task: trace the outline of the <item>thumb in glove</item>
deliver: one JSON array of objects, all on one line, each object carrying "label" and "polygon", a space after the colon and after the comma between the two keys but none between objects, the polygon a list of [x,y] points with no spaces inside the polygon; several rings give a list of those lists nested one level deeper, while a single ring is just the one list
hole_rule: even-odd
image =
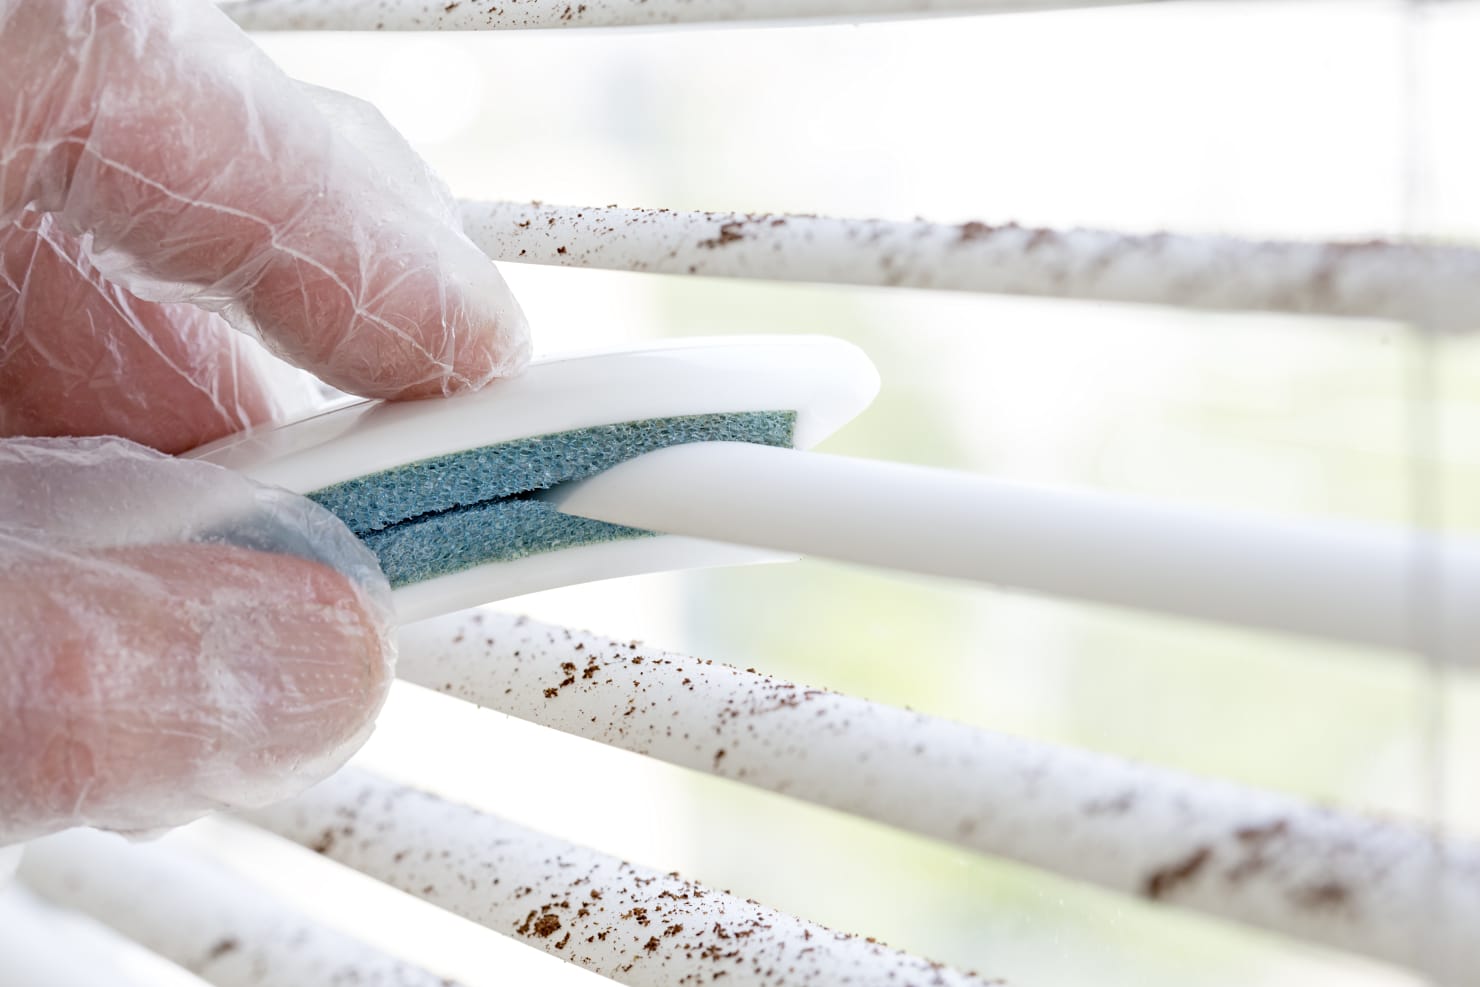
[{"label": "thumb in glove", "polygon": [[334,517],[310,501],[203,462],[172,459],[120,438],[12,439],[0,443],[0,600],[0,825],[0,846],[79,824],[137,832],[177,825],[217,808],[256,806],[290,796],[338,767],[364,740],[391,681],[394,648],[388,633],[390,592],[372,554]]}]

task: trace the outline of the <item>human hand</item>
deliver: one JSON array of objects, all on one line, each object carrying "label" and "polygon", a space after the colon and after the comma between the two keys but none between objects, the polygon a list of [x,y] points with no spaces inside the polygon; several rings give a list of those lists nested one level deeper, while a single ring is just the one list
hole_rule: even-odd
[{"label": "human hand", "polygon": [[[174,453],[272,417],[275,402],[254,350],[231,326],[254,333],[269,349],[339,388],[370,396],[400,398],[450,394],[519,370],[529,351],[524,319],[491,264],[459,233],[453,202],[381,120],[359,107],[331,120],[318,97],[287,79],[206,0],[0,0],[0,419],[0,436],[120,435]],[[7,440],[0,448],[0,844],[83,822],[131,831],[173,825],[217,806],[256,804],[286,795],[332,770],[363,738],[391,679],[388,591],[371,558],[333,518],[302,499],[264,490],[213,466],[164,458],[118,440]]]},{"label": "human hand", "polygon": [[364,741],[391,679],[390,595],[374,556],[334,516],[310,501],[207,463],[168,457],[120,438],[14,439],[0,442],[0,685],[0,846],[78,824],[142,832],[184,822],[210,809],[274,802],[325,776]]}]

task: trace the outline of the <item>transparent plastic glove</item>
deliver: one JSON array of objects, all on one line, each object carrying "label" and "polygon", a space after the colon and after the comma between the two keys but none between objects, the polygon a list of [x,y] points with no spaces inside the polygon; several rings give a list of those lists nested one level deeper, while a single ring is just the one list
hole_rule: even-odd
[{"label": "transparent plastic glove", "polygon": [[373,555],[331,514],[311,502],[203,462],[173,459],[121,439],[12,439],[0,444],[0,707],[0,846],[80,823],[129,832],[180,824],[215,808],[261,805],[294,794],[330,772],[364,741],[392,678],[389,589]]},{"label": "transparent plastic glove", "polygon": [[144,302],[105,278],[88,261],[79,238],[63,233],[52,217],[29,214],[12,224],[0,223],[0,438],[13,435],[46,436],[123,435],[164,452],[179,453],[241,429],[279,417],[285,410],[273,386],[281,371],[268,365],[259,348],[216,315],[192,305]]},{"label": "transparent plastic glove", "polygon": [[253,805],[290,794],[328,773],[363,739],[385,693],[391,663],[385,583],[368,555],[338,522],[304,499],[263,490],[212,466],[166,459],[118,439],[5,439],[9,436],[120,435],[175,453],[273,416],[277,405],[258,348],[232,326],[344,391],[394,398],[446,395],[518,370],[528,357],[525,321],[494,269],[459,232],[451,198],[372,109],[288,81],[208,0],[0,0],[0,633],[0,844],[83,822],[130,831],[162,829],[222,805]]},{"label": "transparent plastic glove", "polygon": [[[0,342],[0,435],[103,431],[99,423],[173,416],[198,423],[191,434],[150,443],[174,452],[272,414],[259,374],[217,320],[169,303],[193,302],[256,336],[274,353],[340,389],[373,397],[426,397],[476,387],[521,368],[529,353],[525,319],[492,264],[461,234],[451,197],[371,108],[296,85],[207,0],[0,0],[0,319],[10,323]],[[149,399],[149,381],[172,373],[198,385],[196,398],[183,410]]]}]

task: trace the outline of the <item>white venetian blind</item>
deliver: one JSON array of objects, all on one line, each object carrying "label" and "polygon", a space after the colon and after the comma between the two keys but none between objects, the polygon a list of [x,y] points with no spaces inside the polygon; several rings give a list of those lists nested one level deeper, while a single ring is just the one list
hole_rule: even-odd
[{"label": "white venetian blind", "polygon": [[[1461,547],[1476,531],[1480,294],[1480,141],[1470,123],[1480,19],[1471,3],[1313,2],[1092,3],[895,0],[461,0],[241,0],[223,5],[294,75],[370,98],[415,142],[464,200],[467,231],[504,268],[547,353],[657,336],[822,331],[858,342],[881,367],[883,396],[826,450],[1046,485],[1166,511],[1178,545],[1200,543],[1185,518],[1249,512],[1305,531],[1352,523],[1391,534],[1389,614],[1354,596],[1294,635],[1253,622],[1219,622],[824,562],[663,576],[556,591],[405,629],[400,684],[375,739],[352,768],[294,803],[141,847],[74,833],[34,849],[0,920],[1,955],[30,956],[20,982],[241,985],[595,983],[601,975],[628,984],[1480,984],[1480,697],[1464,593],[1425,531]],[[1097,562],[1066,537],[1044,555],[1060,585]],[[1221,616],[1222,596],[1178,612]]]}]

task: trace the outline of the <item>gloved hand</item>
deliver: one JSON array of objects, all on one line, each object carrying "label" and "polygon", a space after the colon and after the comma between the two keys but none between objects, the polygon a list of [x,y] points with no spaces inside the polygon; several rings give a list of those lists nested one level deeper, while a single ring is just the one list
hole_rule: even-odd
[{"label": "gloved hand", "polygon": [[120,439],[4,439],[8,436],[118,435],[175,453],[273,416],[275,402],[256,351],[232,326],[342,390],[396,399],[449,394],[519,370],[528,355],[525,321],[491,264],[459,232],[452,200],[373,111],[306,90],[285,77],[207,0],[0,0],[0,845],[80,823],[137,831],[177,824],[218,806],[264,804],[326,775],[362,741],[388,687],[392,665],[387,587],[372,558],[341,524],[311,503],[203,463],[170,459]]},{"label": "gloved hand", "polygon": [[330,513],[309,501],[202,462],[175,459],[118,438],[12,439],[0,444],[0,682],[0,831],[7,840],[25,839],[78,823],[136,832],[181,823],[212,807],[266,804],[324,776],[363,742],[391,678],[390,593],[373,555]]}]

